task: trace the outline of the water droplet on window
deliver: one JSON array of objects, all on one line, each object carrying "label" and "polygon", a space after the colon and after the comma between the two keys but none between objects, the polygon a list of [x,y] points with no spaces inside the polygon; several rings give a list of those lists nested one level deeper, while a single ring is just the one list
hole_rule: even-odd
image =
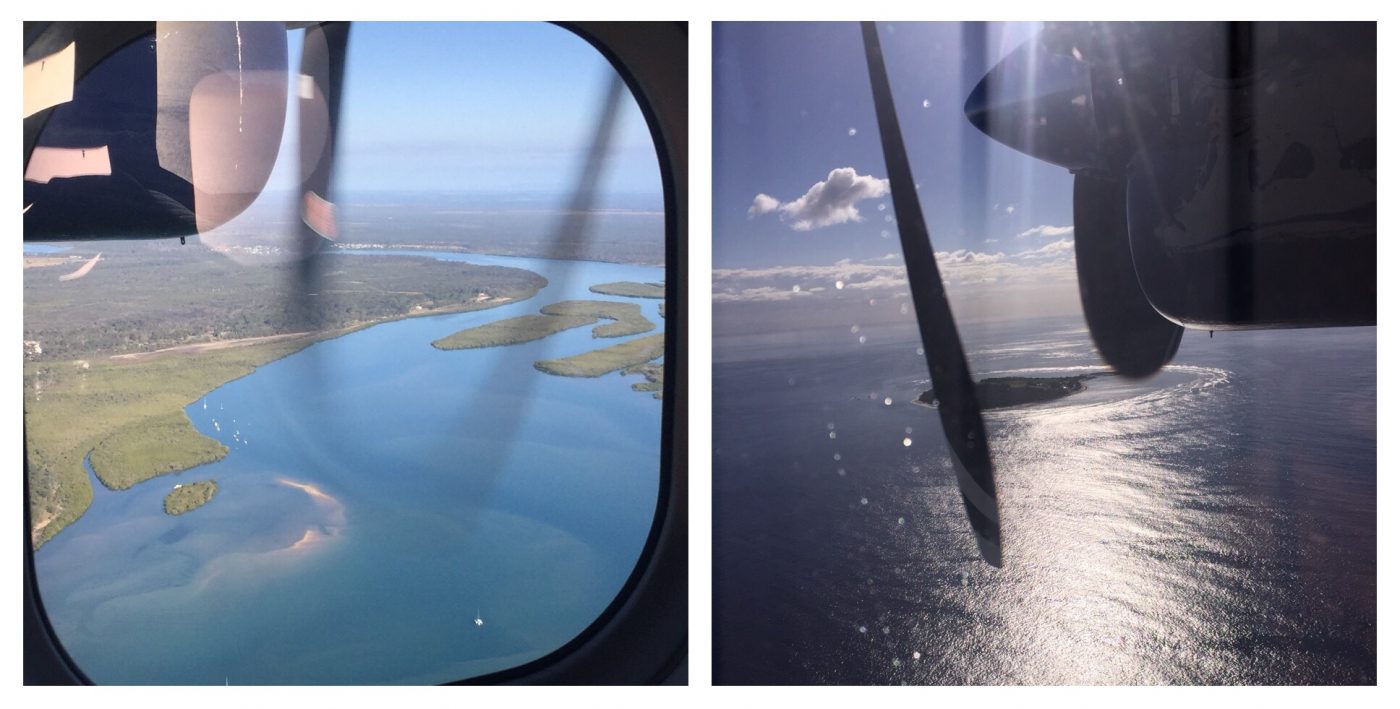
[{"label": "water droplet on window", "polygon": [[914,651],[912,654],[912,659],[917,660],[921,659],[922,655],[919,651]]},{"label": "water droplet on window", "polygon": [[893,405],[892,404],[892,398],[890,397],[885,397],[884,400],[884,405],[889,406]]},{"label": "water droplet on window", "polygon": [[828,422],[827,425],[827,430],[834,430],[835,426],[834,422]]},{"label": "water droplet on window", "polygon": [[867,338],[865,335],[861,335],[858,339],[858,340],[860,344],[864,344],[867,342]]},{"label": "water droplet on window", "polygon": [[858,632],[862,634],[866,634],[867,630],[866,626],[862,625],[858,627]]},{"label": "water droplet on window", "polygon": [[916,354],[920,356],[924,356],[924,350],[922,347],[918,347],[917,349],[916,347]]},{"label": "water droplet on window", "polygon": [[886,214],[888,215],[885,216],[885,221],[888,222],[893,222],[895,218],[891,215]]},{"label": "water droplet on window", "polygon": [[786,380],[789,386],[794,386],[796,381],[794,377],[790,377]]},{"label": "water droplet on window", "polygon": [[912,427],[907,426],[905,429],[905,433],[908,434],[912,434]]},{"label": "water droplet on window", "polygon": [[849,331],[853,334],[859,333],[860,330],[859,325],[852,325]]},{"label": "water droplet on window", "polygon": [[901,660],[897,658],[896,658],[892,660],[893,666],[897,667],[901,666]]},{"label": "water droplet on window", "polygon": [[930,100],[925,98],[922,102],[923,109],[924,108],[929,108],[931,104]]},{"label": "water droplet on window", "polygon": [[838,476],[844,477],[846,474],[846,470],[843,468],[838,468],[837,471]]},{"label": "water droplet on window", "polygon": [[836,433],[835,431],[831,431],[828,435],[829,439],[835,439],[836,437]]},{"label": "water droplet on window", "polygon": [[897,524],[901,526],[905,525],[905,518],[901,517],[900,516],[897,520]]},{"label": "water droplet on window", "polygon": [[888,626],[886,626],[882,628],[882,633],[886,635],[890,634],[890,630]]},{"label": "water droplet on window", "polygon": [[848,136],[854,136],[857,134],[857,130],[853,127],[848,129]]},{"label": "water droplet on window", "polygon": [[793,285],[791,289],[792,293],[797,293],[801,291],[801,289],[800,285]]},{"label": "water droplet on window", "polygon": [[906,437],[904,438],[903,439],[903,446],[908,447],[912,446],[912,441],[910,437]]},{"label": "water droplet on window", "polygon": [[835,283],[835,287],[838,291],[844,289],[845,285],[844,281],[838,279]]},{"label": "water droplet on window", "polygon": [[885,204],[881,203],[881,204],[877,205],[877,210],[880,211],[885,211],[887,207]]},{"label": "water droplet on window", "polygon": [[861,498],[860,499],[860,504],[863,505],[868,505],[868,498],[864,497],[863,497]]},{"label": "water droplet on window", "polygon": [[834,454],[833,458],[836,462],[841,460],[841,456],[839,452]]},{"label": "water droplet on window", "polygon": [[881,230],[880,234],[882,238],[888,239],[890,236],[890,234],[888,230]]}]

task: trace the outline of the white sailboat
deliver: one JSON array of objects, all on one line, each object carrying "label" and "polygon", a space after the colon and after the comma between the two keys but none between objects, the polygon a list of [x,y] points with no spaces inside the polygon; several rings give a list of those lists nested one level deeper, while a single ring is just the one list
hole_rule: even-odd
[{"label": "white sailboat", "polygon": [[478,607],[474,623],[478,627],[484,626],[484,621],[481,616],[479,611],[479,607]]}]

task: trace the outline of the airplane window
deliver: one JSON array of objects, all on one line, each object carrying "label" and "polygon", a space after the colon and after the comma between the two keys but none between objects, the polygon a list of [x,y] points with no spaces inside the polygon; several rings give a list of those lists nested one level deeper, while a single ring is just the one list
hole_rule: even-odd
[{"label": "airplane window", "polygon": [[[38,590],[57,638],[88,679],[100,684],[439,683],[521,666],[566,645],[605,611],[637,564],[653,523],[659,484],[666,283],[664,211],[655,148],[638,104],[604,56],[564,28],[545,24],[353,23],[342,56],[333,29],[286,30],[249,23],[160,23],[155,33],[118,50],[74,83],[72,100],[55,106],[26,175],[26,233],[24,261],[24,407],[30,519]],[[77,241],[87,209],[129,197],[130,235],[202,232],[187,239]]]},{"label": "airplane window", "polygon": [[[1306,24],[877,23],[875,51],[859,23],[715,23],[713,257],[714,681],[725,684],[1375,684],[1376,672],[1375,25]],[[966,449],[984,441],[995,483],[980,500]],[[939,383],[934,360],[965,362],[970,394]],[[878,59],[904,144],[895,146],[874,85]],[[921,248],[937,273],[915,278]]]}]

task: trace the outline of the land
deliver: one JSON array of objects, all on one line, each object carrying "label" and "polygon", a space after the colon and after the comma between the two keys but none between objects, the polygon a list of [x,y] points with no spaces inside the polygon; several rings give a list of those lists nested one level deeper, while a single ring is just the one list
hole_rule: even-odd
[{"label": "land", "polygon": [[[1083,382],[1101,375],[1087,374],[1067,377],[1005,377],[987,378],[976,382],[975,387],[978,402],[983,410],[990,410],[1046,402],[1066,397],[1085,389]],[[919,395],[915,403],[933,406],[936,402],[933,390],[927,390]]]},{"label": "land", "polygon": [[584,377],[597,377],[607,373],[647,363],[664,355],[664,333],[634,339],[608,347],[564,358],[534,362],[535,368],[543,372],[559,376]]},{"label": "land", "polygon": [[103,484],[112,490],[124,490],[140,482],[157,476],[181,471],[223,459],[229,448],[216,440],[198,432],[183,411],[175,410],[123,426],[97,445],[91,452],[89,460],[94,472]]},{"label": "land", "polygon": [[629,367],[622,371],[623,375],[641,374],[645,381],[632,384],[632,390],[640,392],[652,392],[655,399],[663,399],[664,371],[664,364],[657,362],[648,363]]},{"label": "land", "polygon": [[141,243],[112,247],[108,242],[101,263],[82,279],[60,282],[51,268],[25,270],[25,339],[42,343],[42,354],[27,355],[24,367],[24,409],[32,540],[37,549],[82,515],[91,503],[92,489],[82,462],[87,455],[100,482],[119,490],[155,476],[184,470],[223,457],[224,447],[195,430],[182,409],[213,389],[313,343],[392,319],[495,307],[534,295],[547,281],[528,271],[407,257],[338,255],[328,258],[316,307],[293,316],[286,311],[296,281],[289,264],[240,265],[202,249]]},{"label": "land", "polygon": [[218,491],[218,486],[215,480],[207,480],[179,485],[165,496],[163,506],[166,513],[173,516],[181,515],[194,510],[209,502]]},{"label": "land", "polygon": [[[62,268],[31,268],[24,271],[25,310],[24,339],[41,342],[43,353],[39,360],[54,361],[148,352],[164,348],[309,332],[324,332],[397,317],[486,309],[532,296],[548,282],[530,271],[405,256],[367,256],[333,252],[321,256],[315,290],[305,292],[296,264],[269,257],[239,262],[194,245],[107,242],[102,259],[84,278],[61,282]],[[74,252],[69,262],[92,256]]]},{"label": "land", "polygon": [[[664,265],[666,252],[664,207],[660,199],[643,196],[607,206],[599,205],[581,211],[570,206],[572,195],[523,197],[518,195],[417,194],[358,192],[344,201],[346,226],[336,246],[349,249],[370,248],[420,249],[539,258]],[[296,225],[294,215],[300,192],[274,193],[270,189],[238,220],[219,229],[245,248],[278,249],[285,234]],[[373,228],[355,228],[373,224]]]},{"label": "land", "polygon": [[608,295],[643,298],[664,299],[665,295],[664,283],[644,283],[623,281],[595,285],[590,287],[591,292]]},{"label": "land", "polygon": [[602,319],[612,321],[595,326],[592,331],[593,337],[619,337],[648,332],[656,327],[641,315],[640,307],[636,304],[607,301],[574,300],[550,304],[540,309],[541,314],[520,316],[466,329],[431,343],[437,349],[450,350],[491,347],[517,344],[540,339],[568,329],[593,324]]}]

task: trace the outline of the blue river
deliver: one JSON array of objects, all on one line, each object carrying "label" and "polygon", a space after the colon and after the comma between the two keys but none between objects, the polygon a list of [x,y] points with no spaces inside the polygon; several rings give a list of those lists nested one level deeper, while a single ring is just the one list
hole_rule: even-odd
[{"label": "blue river", "polygon": [[[529,300],[486,311],[398,320],[316,344],[215,389],[185,409],[197,429],[231,447],[224,460],[113,493],[90,476],[95,492],[92,508],[34,555],[40,594],[58,636],[79,666],[97,684],[416,683],[451,681],[511,667],[548,654],[578,634],[611,602],[638,560],[653,518],[659,479],[661,401],[630,389],[641,377],[564,378],[538,372],[532,362],[589,351],[627,339],[595,340],[586,326],[530,343],[488,349],[439,351],[430,342],[470,326],[526,313],[562,299],[587,298],[634,302],[662,330],[656,301],[590,294],[589,285],[618,280],[662,281],[665,269],[643,266],[446,253],[376,251],[355,257],[397,253],[527,269],[549,278],[549,285]],[[173,485],[213,478],[220,490],[209,504],[181,517],[166,516],[161,502]]]}]

